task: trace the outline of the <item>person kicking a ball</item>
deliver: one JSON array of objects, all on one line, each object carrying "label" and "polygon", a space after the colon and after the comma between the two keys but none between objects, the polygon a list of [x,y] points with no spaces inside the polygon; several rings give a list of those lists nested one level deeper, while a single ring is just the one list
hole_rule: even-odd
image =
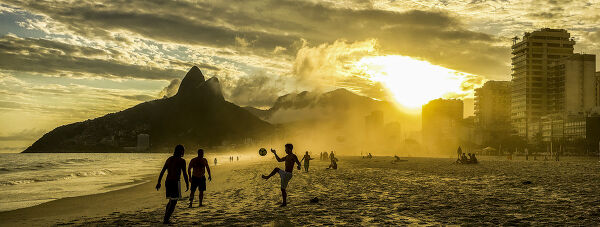
[{"label": "person kicking a ball", "polygon": [[277,173],[279,173],[281,180],[281,189],[283,201],[280,207],[287,206],[287,196],[286,189],[288,184],[292,177],[292,173],[295,162],[297,165],[297,169],[300,170],[301,166],[300,162],[295,154],[292,153],[293,148],[293,144],[286,144],[285,146],[286,156],[282,158],[278,156],[275,150],[271,149],[271,151],[275,156],[278,162],[285,162],[285,170],[281,170],[280,168],[276,167],[268,176],[262,175],[263,179],[267,180],[271,177]]}]

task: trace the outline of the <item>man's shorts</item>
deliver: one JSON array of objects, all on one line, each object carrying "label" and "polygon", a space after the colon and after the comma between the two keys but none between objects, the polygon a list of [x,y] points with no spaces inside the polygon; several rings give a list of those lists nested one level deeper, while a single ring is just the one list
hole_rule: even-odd
[{"label": "man's shorts", "polygon": [[191,181],[191,190],[194,191],[195,191],[197,187],[199,191],[206,191],[206,177],[204,176],[200,177],[192,176]]},{"label": "man's shorts", "polygon": [[286,189],[288,184],[292,177],[292,173],[290,172],[285,171],[280,169],[278,172],[280,176],[281,180],[281,187],[282,189]]},{"label": "man's shorts", "polygon": [[166,198],[172,200],[176,200],[181,199],[181,188],[180,181],[178,180],[165,180]]}]

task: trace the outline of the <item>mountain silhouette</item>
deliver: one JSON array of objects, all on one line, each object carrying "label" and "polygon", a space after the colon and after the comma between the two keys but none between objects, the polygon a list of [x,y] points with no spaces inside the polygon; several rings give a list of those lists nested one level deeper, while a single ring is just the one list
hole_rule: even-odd
[{"label": "mountain silhouette", "polygon": [[256,116],[271,123],[288,123],[298,121],[313,121],[317,120],[338,121],[346,121],[350,118],[362,118],[370,114],[374,111],[380,111],[384,112],[386,116],[396,118],[407,116],[398,110],[392,103],[373,99],[369,97],[358,95],[346,89],[341,88],[329,92],[321,93],[304,91],[299,93],[291,93],[278,97],[272,107],[265,110],[252,107],[243,107]]},{"label": "mountain silhouette", "polygon": [[23,152],[97,152],[120,151],[125,147],[136,147],[139,134],[149,134],[150,151],[169,151],[177,144],[187,145],[191,148],[217,146],[227,143],[234,143],[251,139],[257,139],[270,132],[273,126],[266,122],[261,120],[246,110],[224,99],[219,81],[215,76],[206,81],[199,67],[193,66],[183,79],[176,95],[172,97],[145,102],[119,112],[106,115],[95,119],[79,122],[58,127],[43,136]]}]

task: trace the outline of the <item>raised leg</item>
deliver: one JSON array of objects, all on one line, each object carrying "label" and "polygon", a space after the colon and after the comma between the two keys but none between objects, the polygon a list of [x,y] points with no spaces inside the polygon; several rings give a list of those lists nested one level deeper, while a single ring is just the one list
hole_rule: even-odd
[{"label": "raised leg", "polygon": [[277,167],[268,175],[262,175],[263,180],[264,179],[268,179],[274,175],[279,172],[280,169]]}]

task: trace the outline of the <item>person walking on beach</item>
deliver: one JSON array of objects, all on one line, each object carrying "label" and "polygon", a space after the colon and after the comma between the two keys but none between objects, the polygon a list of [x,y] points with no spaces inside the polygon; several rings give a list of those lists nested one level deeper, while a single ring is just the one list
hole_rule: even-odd
[{"label": "person walking on beach", "polygon": [[337,169],[337,163],[338,159],[335,156],[332,150],[331,153],[329,157],[330,157],[331,164],[330,165],[327,169]]},{"label": "person walking on beach", "polygon": [[278,162],[285,162],[285,170],[281,170],[279,167],[274,168],[272,172],[268,175],[262,175],[263,179],[267,180],[271,177],[277,173],[279,173],[281,180],[281,189],[283,201],[280,207],[287,206],[287,194],[286,190],[287,186],[293,175],[292,174],[294,163],[298,164],[297,165],[297,169],[300,170],[301,166],[300,162],[295,154],[292,153],[293,145],[289,143],[285,145],[285,151],[287,155],[285,157],[281,158],[277,155],[276,151],[272,149],[271,150],[275,157]]},{"label": "person walking on beach", "polygon": [[461,158],[462,153],[463,155],[461,147],[459,146],[457,150],[458,159],[462,159]]},{"label": "person walking on beach", "polygon": [[214,160],[214,164],[216,167],[217,163],[217,158],[215,158]]},{"label": "person walking on beach", "polygon": [[169,157],[166,161],[160,173],[157,185],[156,186],[156,190],[159,190],[161,186],[161,181],[165,171],[169,170],[168,171],[165,181],[166,196],[169,201],[166,207],[163,223],[168,225],[170,222],[169,220],[177,204],[177,200],[181,198],[181,193],[180,176],[183,171],[184,178],[186,185],[186,193],[189,189],[188,175],[185,170],[186,168],[186,161],[182,158],[184,155],[184,149],[183,145],[176,145],[173,156]]},{"label": "person walking on beach", "polygon": [[204,158],[204,153],[203,149],[198,149],[198,156],[192,159],[189,164],[188,171],[188,175],[191,176],[191,190],[189,199],[190,203],[188,204],[191,209],[196,189],[197,187],[199,191],[199,207],[203,206],[202,202],[203,200],[204,192],[206,189],[206,185],[205,168],[208,175],[208,180],[212,181],[210,169],[206,158]]},{"label": "person walking on beach", "polygon": [[301,161],[300,162],[304,161],[304,164],[305,172],[308,172],[310,161],[311,160],[313,160],[313,158],[311,158],[308,152],[307,150]]}]

